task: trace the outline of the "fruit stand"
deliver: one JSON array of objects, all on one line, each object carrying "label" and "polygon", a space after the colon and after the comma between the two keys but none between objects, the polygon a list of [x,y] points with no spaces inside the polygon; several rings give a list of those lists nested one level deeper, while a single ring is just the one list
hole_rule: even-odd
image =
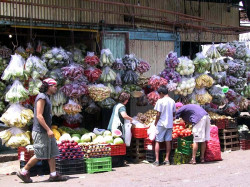
[{"label": "fruit stand", "polygon": [[[112,132],[105,130],[108,124],[102,124],[103,129],[90,128],[87,122],[83,120],[87,114],[97,117],[102,109],[111,110],[116,103],[119,95],[122,91],[128,92],[140,107],[154,106],[160,97],[157,90],[161,85],[167,85],[168,90],[175,95],[175,99],[185,104],[192,103],[198,104],[208,111],[212,122],[219,129],[212,131],[219,137],[208,144],[218,152],[218,140],[222,150],[237,150],[240,146],[244,149],[249,149],[249,138],[248,134],[249,129],[244,126],[238,126],[237,117],[241,111],[249,113],[250,81],[250,52],[243,43],[233,42],[217,46],[213,45],[208,51],[196,54],[196,58],[192,60],[186,57],[177,57],[177,53],[169,52],[166,57],[165,68],[159,74],[148,77],[142,75],[150,70],[150,64],[132,54],[129,54],[115,60],[110,49],[102,49],[100,56],[93,52],[86,52],[84,48],[69,47],[65,49],[56,47],[50,48],[41,42],[33,48],[30,44],[26,49],[19,47],[11,54],[7,48],[1,46],[0,50],[5,51],[7,55],[0,57],[0,61],[4,64],[0,84],[1,95],[0,108],[2,112],[0,119],[9,129],[0,132],[0,137],[5,146],[17,148],[20,160],[27,162],[32,151],[26,150],[25,146],[33,145],[30,130],[32,125],[34,97],[39,93],[39,89],[44,78],[50,77],[56,80],[58,84],[58,92],[51,97],[53,118],[53,124],[52,129],[58,142],[60,153],[57,159],[57,170],[63,174],[82,173],[86,171],[90,173],[102,171],[110,171],[112,166],[124,166],[125,155],[132,161],[141,161],[150,157],[152,162],[154,146],[154,141],[150,139],[149,129],[154,123],[157,111],[149,110],[143,113],[138,110],[131,128],[132,138],[130,146],[126,145],[121,137],[122,133],[118,131]],[[175,121],[173,130],[172,153],[172,163],[176,164],[185,163],[190,157],[192,145],[191,127],[180,121]],[[232,142],[222,143],[226,139]],[[210,155],[208,161],[213,160]],[[54,119],[60,119],[60,123]]]}]

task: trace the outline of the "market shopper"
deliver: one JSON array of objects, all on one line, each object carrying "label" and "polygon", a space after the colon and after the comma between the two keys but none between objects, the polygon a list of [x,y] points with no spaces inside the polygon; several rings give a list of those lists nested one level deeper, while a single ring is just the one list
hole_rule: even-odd
[{"label": "market shopper", "polygon": [[49,181],[52,182],[59,181],[63,181],[68,180],[66,176],[59,175],[56,171],[56,167],[55,158],[59,153],[58,147],[52,129],[51,131],[52,119],[52,105],[50,100],[50,96],[55,94],[57,91],[57,83],[54,79],[48,78],[42,81],[42,85],[40,89],[40,93],[36,96],[34,107],[34,116],[32,134],[33,141],[34,155],[28,162],[21,170],[17,172],[17,176],[25,183],[31,183],[32,181],[29,174],[29,170],[40,160],[48,160],[50,168],[50,174]]},{"label": "market shopper", "polygon": [[123,92],[119,95],[118,100],[118,102],[113,108],[112,114],[110,119],[109,124],[107,129],[111,131],[111,132],[116,129],[117,129],[121,130],[123,139],[125,136],[124,119],[129,120],[131,123],[133,119],[126,113],[126,108],[125,106],[128,102],[130,98],[130,94],[126,93],[127,92]]},{"label": "market shopper", "polygon": [[210,118],[207,112],[202,108],[198,105],[194,104],[188,104],[183,106],[182,104],[176,103],[176,110],[177,110],[176,114],[176,118],[182,117],[181,118],[187,123],[191,123],[192,125],[193,140],[193,144],[192,159],[190,160],[190,164],[196,164],[196,155],[198,148],[198,144],[201,143],[201,152],[200,159],[201,163],[205,163],[204,156],[206,148],[206,141],[209,141],[210,137]]},{"label": "market shopper", "polygon": [[155,153],[156,159],[154,163],[152,163],[156,166],[159,166],[159,160],[160,142],[166,142],[166,156],[163,165],[170,165],[169,159],[171,148],[172,133],[173,123],[173,118],[175,115],[175,109],[176,111],[175,105],[175,101],[171,98],[170,98],[168,94],[168,90],[166,86],[162,86],[157,90],[160,95],[160,99],[157,102],[154,108],[157,112],[155,123],[158,133],[157,133],[155,141]]}]

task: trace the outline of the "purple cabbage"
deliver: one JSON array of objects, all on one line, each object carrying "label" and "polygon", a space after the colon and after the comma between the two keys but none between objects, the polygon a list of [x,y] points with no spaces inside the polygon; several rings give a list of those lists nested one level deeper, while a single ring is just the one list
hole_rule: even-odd
[{"label": "purple cabbage", "polygon": [[175,69],[165,69],[161,72],[160,76],[164,78],[169,82],[171,80],[175,83],[179,83],[181,81],[181,77],[179,73],[175,71],[173,70]]}]

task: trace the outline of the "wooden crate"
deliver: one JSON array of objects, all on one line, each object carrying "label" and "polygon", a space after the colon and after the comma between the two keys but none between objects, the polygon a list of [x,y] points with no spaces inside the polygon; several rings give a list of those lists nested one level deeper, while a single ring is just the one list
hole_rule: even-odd
[{"label": "wooden crate", "polygon": [[235,151],[240,149],[239,138],[238,130],[236,129],[224,129],[219,131],[219,135],[221,147],[221,151]]},{"label": "wooden crate", "polygon": [[144,160],[145,160],[146,154],[146,153],[144,149],[144,139],[138,139],[132,138],[130,147],[128,148],[127,149],[127,157],[128,161],[130,161],[136,163],[140,162]]}]

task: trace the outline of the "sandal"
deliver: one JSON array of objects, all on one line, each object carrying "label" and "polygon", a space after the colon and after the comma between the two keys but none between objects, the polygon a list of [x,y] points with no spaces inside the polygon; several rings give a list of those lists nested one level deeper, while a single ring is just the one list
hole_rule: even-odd
[{"label": "sandal", "polygon": [[205,163],[205,159],[204,158],[200,158],[200,163]]},{"label": "sandal", "polygon": [[196,164],[196,160],[195,162],[192,158],[189,163],[190,164],[196,165],[194,164]]}]

